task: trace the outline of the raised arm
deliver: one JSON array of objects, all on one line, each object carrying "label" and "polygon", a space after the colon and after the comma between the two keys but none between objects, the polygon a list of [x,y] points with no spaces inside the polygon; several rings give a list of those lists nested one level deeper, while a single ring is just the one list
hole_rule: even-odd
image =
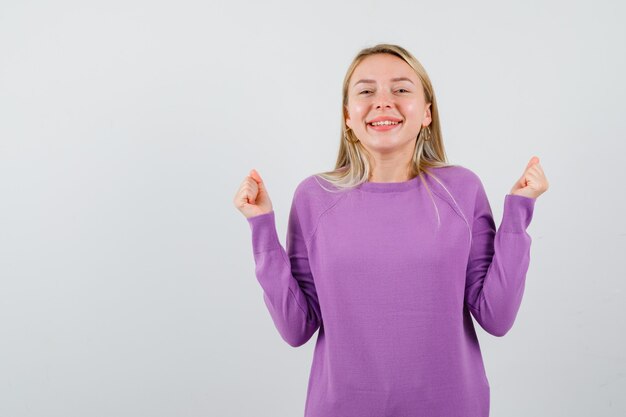
[{"label": "raised arm", "polygon": [[321,313],[313,278],[309,265],[306,241],[298,215],[297,191],[294,196],[289,217],[286,243],[287,251],[281,246],[276,229],[274,211],[248,218],[252,233],[252,247],[256,267],[255,271],[257,279],[263,289],[263,297],[275,325],[282,338],[291,346],[298,347],[306,343],[321,325]]},{"label": "raised arm", "polygon": [[495,336],[504,336],[512,327],[522,301],[526,276],[530,261],[530,248],[532,239],[526,230],[531,221],[536,199],[508,193],[505,197],[502,222],[497,231],[488,199],[481,181],[477,189],[472,231],[472,241],[466,274],[465,303],[474,317],[484,330]]}]

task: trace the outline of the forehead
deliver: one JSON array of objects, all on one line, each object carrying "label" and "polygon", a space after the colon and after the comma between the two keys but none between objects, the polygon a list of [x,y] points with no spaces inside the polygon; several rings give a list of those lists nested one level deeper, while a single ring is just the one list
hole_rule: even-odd
[{"label": "forehead", "polygon": [[369,79],[380,83],[389,81],[393,78],[404,77],[409,78],[416,85],[420,85],[419,79],[413,68],[408,65],[404,60],[394,55],[384,53],[369,56],[363,59],[356,67],[351,77],[350,88],[361,79]]}]

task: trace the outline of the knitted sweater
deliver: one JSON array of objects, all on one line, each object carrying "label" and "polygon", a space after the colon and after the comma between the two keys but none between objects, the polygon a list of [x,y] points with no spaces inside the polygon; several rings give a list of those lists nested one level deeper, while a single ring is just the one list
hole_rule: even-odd
[{"label": "knitted sweater", "polygon": [[262,288],[264,302],[280,336],[292,347],[302,346],[318,331],[310,373],[304,413],[305,417],[485,417],[489,415],[490,390],[472,317],[490,335],[503,336],[511,329],[521,304],[530,257],[531,238],[526,230],[532,218],[535,199],[511,194],[505,196],[502,222],[497,230],[485,190],[479,177],[471,170],[459,165],[431,169],[444,186],[427,175],[424,182],[419,176],[407,181],[386,183],[367,182],[349,191],[331,192],[324,190],[334,188],[330,182],[313,175],[302,180],[295,190],[289,216],[285,251],[278,238],[273,211],[249,218],[256,277]]}]

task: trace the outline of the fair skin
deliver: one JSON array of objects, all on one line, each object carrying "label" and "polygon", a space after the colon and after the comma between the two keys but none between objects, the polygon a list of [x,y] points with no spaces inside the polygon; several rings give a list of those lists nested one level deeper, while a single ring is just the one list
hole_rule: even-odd
[{"label": "fair skin", "polygon": [[[346,123],[369,153],[371,169],[370,182],[401,182],[409,180],[409,168],[416,139],[420,129],[431,124],[432,118],[430,109],[431,103],[426,103],[422,84],[415,72],[408,64],[398,57],[388,54],[375,54],[367,57],[356,67],[349,81],[348,92],[348,104],[345,110]],[[247,218],[268,213],[273,210],[272,204],[265,184],[256,170],[252,169],[240,185],[233,199],[234,206]],[[536,198],[548,189],[549,184],[537,157],[533,156],[528,163],[521,176],[512,186],[510,194],[532,198]],[[391,129],[375,128],[367,123],[378,117],[398,119],[399,125]]]},{"label": "fair skin", "polygon": [[[416,139],[421,128],[428,126],[432,121],[430,109],[430,103],[426,103],[422,84],[414,70],[401,58],[388,54],[376,54],[367,57],[356,67],[349,82],[348,101],[346,109],[346,124],[354,133],[362,145],[370,154],[371,175],[369,182],[401,182],[410,179],[408,170],[414,149]],[[379,117],[390,117],[401,121],[397,127],[389,130],[378,130],[368,123]]]}]

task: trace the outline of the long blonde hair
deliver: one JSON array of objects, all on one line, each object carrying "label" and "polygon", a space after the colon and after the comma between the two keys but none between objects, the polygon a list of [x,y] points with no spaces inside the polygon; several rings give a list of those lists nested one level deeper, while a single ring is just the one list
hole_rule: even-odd
[{"label": "long blonde hair", "polygon": [[[331,183],[334,189],[328,189],[321,184],[324,189],[333,192],[347,191],[369,180],[371,169],[369,153],[362,145],[352,130],[346,126],[346,110],[348,103],[348,94],[350,79],[355,69],[366,57],[376,54],[390,54],[401,58],[413,69],[420,80],[424,90],[426,104],[430,103],[431,117],[429,140],[425,140],[425,129],[421,128],[416,138],[414,150],[409,169],[411,178],[418,176],[431,195],[429,188],[426,183],[424,173],[432,177],[450,194],[447,189],[429,168],[455,166],[448,162],[443,144],[439,114],[436,98],[429,76],[423,66],[410,52],[398,45],[382,43],[362,50],[355,56],[344,77],[342,93],[342,113],[339,151],[334,170],[317,173],[315,176],[322,178]],[[433,201],[437,215],[439,221],[439,213],[436,205]]]},{"label": "long blonde hair", "polygon": [[353,132],[346,124],[346,110],[348,103],[348,92],[350,79],[356,67],[367,57],[371,55],[384,53],[393,55],[402,59],[413,69],[423,85],[426,104],[431,103],[430,141],[423,140],[425,129],[422,128],[417,136],[412,159],[409,167],[412,178],[425,172],[432,175],[428,168],[435,167],[449,166],[443,143],[438,108],[433,88],[429,77],[421,63],[407,50],[397,45],[389,44],[379,44],[372,47],[363,49],[355,56],[344,77],[342,93],[342,109],[339,151],[334,170],[322,172],[316,175],[328,181],[339,190],[355,187],[368,180],[371,173],[371,168],[367,150],[363,146]]}]

